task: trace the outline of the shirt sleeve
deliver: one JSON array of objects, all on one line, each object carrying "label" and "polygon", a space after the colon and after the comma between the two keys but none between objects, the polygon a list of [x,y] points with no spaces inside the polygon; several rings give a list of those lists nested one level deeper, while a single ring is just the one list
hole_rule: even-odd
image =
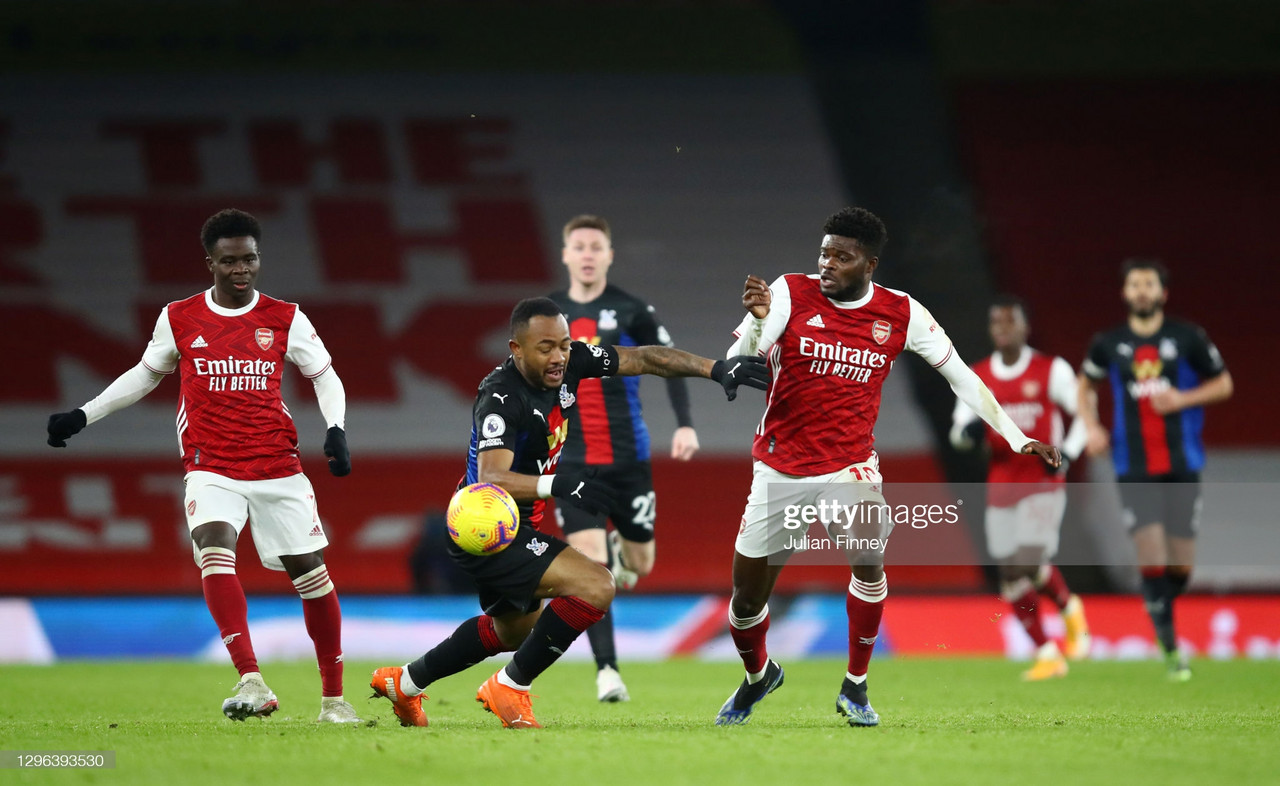
[{"label": "shirt sleeve", "polygon": [[494,387],[485,391],[474,409],[473,420],[477,442],[477,452],[498,449],[516,450],[525,413],[523,401],[514,389]]},{"label": "shirt sleeve", "polygon": [[1203,328],[1195,327],[1192,332],[1194,337],[1189,348],[1188,359],[1193,369],[1204,379],[1212,379],[1226,371],[1225,363],[1220,353]]},{"label": "shirt sleeve", "polygon": [[1110,360],[1106,349],[1106,345],[1102,334],[1097,334],[1092,339],[1081,369],[1088,378],[1095,380],[1101,380],[1107,376]]},{"label": "shirt sleeve", "polygon": [[287,351],[285,357],[297,366],[304,377],[311,378],[317,377],[331,366],[332,359],[322,340],[318,336],[312,324],[300,308],[297,308],[289,330]]},{"label": "shirt sleeve", "polygon": [[168,316],[168,306],[161,311],[154,328],[152,336],[143,354],[141,362],[147,369],[158,374],[171,374],[176,370],[179,358],[179,353]]},{"label": "shirt sleeve", "polygon": [[771,301],[769,313],[761,320],[748,313],[734,332],[736,340],[726,352],[726,358],[742,355],[766,355],[779,338],[789,321],[792,307],[789,286],[784,277],[779,277],[770,285]]},{"label": "shirt sleeve", "polygon": [[910,312],[905,349],[914,352],[935,368],[939,368],[955,355],[952,343],[941,327],[926,308],[913,298],[909,298]]},{"label": "shirt sleeve", "polygon": [[578,378],[593,378],[615,376],[619,367],[619,353],[613,345],[595,345],[576,341],[571,343],[570,355],[566,368],[566,374],[572,374]]}]

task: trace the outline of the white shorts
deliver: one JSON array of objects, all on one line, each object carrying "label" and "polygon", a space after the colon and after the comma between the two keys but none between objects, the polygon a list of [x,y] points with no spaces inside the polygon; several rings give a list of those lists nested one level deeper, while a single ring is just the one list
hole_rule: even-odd
[{"label": "white shorts", "polygon": [[1034,494],[1021,500],[1012,507],[988,507],[985,517],[985,530],[989,553],[995,559],[1004,559],[1012,556],[1021,548],[1043,548],[1045,561],[1053,558],[1058,549],[1061,524],[1066,505],[1066,492],[1064,488],[1052,491]]},{"label": "white shorts", "polygon": [[[735,544],[736,551],[745,557],[758,558],[804,548],[795,544],[803,539],[811,523],[821,522],[834,540],[835,534],[830,508],[823,510],[821,503],[850,506],[866,503],[885,505],[877,456],[874,452],[867,462],[854,464],[834,472],[815,476],[794,476],[781,473],[760,461],[753,462],[753,481]],[[888,517],[883,520],[862,520],[849,530],[854,537],[886,541],[894,525]],[[838,512],[833,520],[838,524],[843,520]]]},{"label": "white shorts", "polygon": [[[248,522],[252,521],[252,537],[264,568],[284,571],[280,556],[311,553],[328,545],[320,519],[312,485],[306,476],[300,473],[284,478],[251,481],[235,480],[208,471],[192,471],[185,476],[185,513],[189,531],[208,522],[221,521],[232,524],[238,537]],[[193,543],[193,552],[199,565],[198,550]]]}]

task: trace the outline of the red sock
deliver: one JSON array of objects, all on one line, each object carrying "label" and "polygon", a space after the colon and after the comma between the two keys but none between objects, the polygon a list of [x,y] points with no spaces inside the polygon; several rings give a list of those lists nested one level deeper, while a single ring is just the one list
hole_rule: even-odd
[{"label": "red sock", "polygon": [[325,566],[321,566],[294,580],[294,584],[302,598],[305,627],[314,644],[322,685],[322,697],[342,696],[343,692],[343,667],[341,643],[341,615],[338,597]]},{"label": "red sock", "polygon": [[202,572],[202,587],[207,606],[235,666],[240,675],[259,670],[252,644],[247,621],[247,603],[242,586],[235,572],[235,552],[229,549],[211,547],[200,550],[200,564]]},{"label": "red sock", "polygon": [[869,584],[853,578],[850,583],[846,601],[849,643],[848,674],[859,677],[866,675],[877,637],[887,593],[887,577],[882,577],[879,581]]},{"label": "red sock", "polygon": [[1015,615],[1038,649],[1049,641],[1041,624],[1038,608],[1038,594],[1032,582],[1025,578],[1021,578],[1004,586],[1003,596],[1010,604]]},{"label": "red sock", "polygon": [[1070,591],[1059,569],[1055,565],[1047,564],[1041,566],[1036,581],[1036,586],[1040,594],[1048,598],[1061,610],[1067,605],[1070,595]]},{"label": "red sock", "polygon": [[757,674],[766,667],[768,660],[766,644],[766,636],[769,626],[769,611],[766,603],[763,610],[754,617],[743,619],[737,618],[730,609],[729,618],[731,636],[748,674]]}]

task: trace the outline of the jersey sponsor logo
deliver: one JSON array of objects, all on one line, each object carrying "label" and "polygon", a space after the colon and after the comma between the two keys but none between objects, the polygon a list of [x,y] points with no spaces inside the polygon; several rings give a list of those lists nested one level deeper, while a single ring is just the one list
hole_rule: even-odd
[{"label": "jersey sponsor logo", "polygon": [[618,326],[617,317],[617,313],[615,309],[602,309],[599,314],[597,325],[598,330],[605,330],[616,329]]},{"label": "jersey sponsor logo", "polygon": [[274,332],[268,328],[258,328],[255,332],[255,340],[260,349],[264,351],[269,349],[274,344]]},{"label": "jersey sponsor logo", "polygon": [[1135,379],[1127,385],[1129,395],[1136,400],[1147,398],[1170,387],[1168,379],[1163,376],[1164,364],[1155,347],[1148,345],[1144,345],[1137,348],[1133,355],[1132,372]]},{"label": "jersey sponsor logo", "polygon": [[884,320],[876,320],[872,326],[872,336],[876,343],[882,345],[886,342],[890,335],[891,331],[891,324]]},{"label": "jersey sponsor logo", "polygon": [[825,324],[820,314],[816,314],[806,322],[806,325],[819,328],[825,328]]},{"label": "jersey sponsor logo", "polygon": [[545,553],[549,545],[547,542],[540,541],[534,536],[526,546],[535,556],[540,556]]},{"label": "jersey sponsor logo", "polygon": [[874,370],[886,367],[889,362],[888,355],[868,349],[844,346],[842,342],[831,343],[821,342],[808,337],[801,337],[799,341],[799,349],[801,356],[811,358],[809,374],[837,376],[859,383],[865,383],[869,381]]},{"label": "jersey sponsor logo", "polygon": [[233,391],[269,391],[269,382],[276,372],[278,363],[261,359],[247,360],[229,357],[223,360],[213,360],[202,358],[193,358],[192,362],[197,376],[209,376],[208,390],[216,392]]},{"label": "jersey sponsor logo", "polygon": [[204,348],[208,346],[207,342],[204,340],[202,335],[199,335],[190,345],[191,348]]},{"label": "jersey sponsor logo", "polygon": [[1029,399],[1033,399],[1038,397],[1040,393],[1040,383],[1036,380],[1025,380],[1022,384],[1021,388],[1023,396]]},{"label": "jersey sponsor logo", "polygon": [[1015,402],[1002,405],[1004,410],[1022,432],[1032,431],[1044,413],[1043,403],[1038,402]]},{"label": "jersey sponsor logo", "polygon": [[477,450],[489,449],[487,448],[502,446],[504,441],[500,438],[493,438],[480,441],[477,446]]},{"label": "jersey sponsor logo", "polygon": [[[559,394],[560,407],[562,410],[572,407],[576,400],[576,396],[568,390],[567,384],[562,384]],[[594,346],[593,349],[599,349]]]},{"label": "jersey sponsor logo", "polygon": [[489,438],[499,437],[506,432],[506,424],[502,417],[495,413],[487,415],[482,424],[481,431],[484,437]]}]

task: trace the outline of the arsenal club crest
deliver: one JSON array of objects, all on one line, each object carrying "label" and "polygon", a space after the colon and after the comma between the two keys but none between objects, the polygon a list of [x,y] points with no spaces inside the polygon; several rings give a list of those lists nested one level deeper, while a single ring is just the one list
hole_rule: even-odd
[{"label": "arsenal club crest", "polygon": [[258,346],[264,351],[269,349],[274,344],[274,333],[271,329],[265,328],[258,328],[255,332],[255,339]]},{"label": "arsenal club crest", "polygon": [[872,326],[872,336],[876,343],[883,345],[887,340],[891,331],[891,324],[884,320],[876,320]]},{"label": "arsenal club crest", "polygon": [[1038,381],[1032,380],[1025,380],[1022,384],[1022,392],[1025,399],[1034,399],[1038,397],[1040,393],[1040,385]]}]

